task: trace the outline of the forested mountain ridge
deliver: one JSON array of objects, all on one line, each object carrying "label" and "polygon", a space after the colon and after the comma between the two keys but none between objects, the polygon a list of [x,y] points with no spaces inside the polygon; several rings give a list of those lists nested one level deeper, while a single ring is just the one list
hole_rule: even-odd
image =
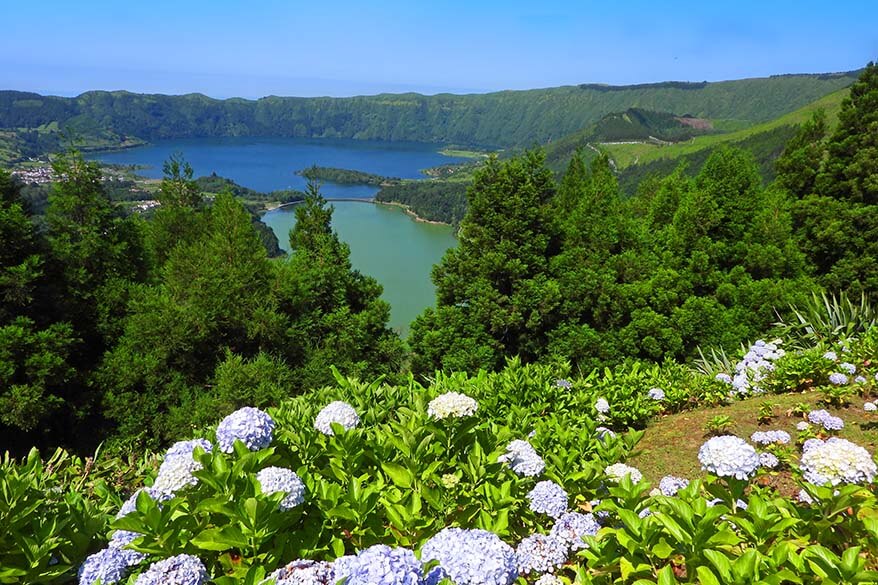
[{"label": "forested mountain ridge", "polygon": [[229,136],[323,137],[488,145],[497,147],[528,146],[547,143],[591,125],[606,115],[633,107],[713,119],[730,119],[751,123],[770,120],[853,83],[857,72],[820,75],[789,75],[708,83],[665,83],[630,86],[587,85],[482,94],[453,95],[387,94],[341,98],[306,98],[270,96],[256,100],[235,98],[220,100],[197,94],[178,95],[137,94],[124,91],[91,91],[70,99],[15,91],[0,91],[0,128],[17,130],[45,128],[56,122],[59,131],[69,128],[78,134],[111,133],[123,140]]}]

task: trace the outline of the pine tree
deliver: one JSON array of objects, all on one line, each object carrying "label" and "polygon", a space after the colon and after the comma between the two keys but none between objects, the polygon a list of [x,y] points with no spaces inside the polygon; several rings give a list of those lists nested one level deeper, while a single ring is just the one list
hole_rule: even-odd
[{"label": "pine tree", "polygon": [[64,423],[69,423],[69,400],[75,373],[68,359],[77,342],[70,324],[53,321],[51,304],[46,296],[47,283],[45,275],[45,247],[20,196],[19,186],[7,172],[0,168],[0,440],[8,450],[23,445],[44,444],[47,437],[53,433],[62,434],[52,438],[50,443],[55,444],[64,436]]},{"label": "pine tree", "polygon": [[544,349],[548,332],[552,327],[562,292],[547,270],[560,242],[559,224],[553,205],[555,186],[551,173],[544,165],[544,153],[535,151],[506,162],[490,159],[476,174],[467,192],[469,207],[461,226],[459,246],[447,252],[441,263],[434,268],[433,280],[437,288],[437,308],[422,315],[413,325],[411,343],[415,355],[413,368],[423,373],[436,368],[461,369],[471,371],[480,367],[494,368],[500,365],[505,357],[518,355],[527,360],[536,359]]},{"label": "pine tree", "polygon": [[878,205],[878,65],[870,62],[858,79],[851,87],[850,96],[844,100],[839,116],[838,124],[827,145],[827,157],[822,170],[816,180],[816,192],[821,195],[867,205]]}]

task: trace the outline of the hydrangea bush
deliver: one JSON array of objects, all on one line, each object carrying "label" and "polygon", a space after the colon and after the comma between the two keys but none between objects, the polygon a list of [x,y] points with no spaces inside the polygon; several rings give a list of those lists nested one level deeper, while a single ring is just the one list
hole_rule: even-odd
[{"label": "hydrangea bush", "polygon": [[[0,576],[11,582],[64,582],[80,572],[80,582],[169,583],[233,585],[337,583],[474,584],[673,582],[733,583],[770,582],[779,574],[791,582],[873,582],[878,541],[873,521],[875,464],[865,448],[833,438],[811,442],[788,472],[803,496],[785,499],[753,479],[764,477],[772,460],[739,437],[727,436],[708,439],[697,456],[707,477],[647,477],[625,462],[640,435],[623,421],[642,421],[680,402],[677,383],[688,375],[675,370],[663,378],[644,368],[635,384],[631,366],[610,377],[577,380],[571,389],[555,382],[570,374],[544,366],[511,365],[502,374],[438,375],[431,388],[361,383],[338,377],[336,386],[305,394],[267,411],[243,409],[227,416],[207,438],[173,444],[156,471],[148,473],[120,499],[106,491],[106,507],[77,508],[78,517],[93,518],[98,529],[90,533],[81,522],[59,547],[50,521],[10,524],[19,535],[31,530],[52,555],[34,555],[35,562],[0,556]],[[352,432],[325,433],[316,422],[321,412],[338,401],[357,414],[357,425],[346,426],[336,414],[327,419]],[[792,442],[779,433],[751,437],[752,442],[772,446]],[[595,401],[602,396],[609,406],[604,422],[595,421]],[[431,398],[455,392],[477,404],[454,398],[431,408]],[[32,566],[33,576],[20,579],[6,567]],[[705,374],[703,388],[728,387]],[[863,360],[854,352],[848,359],[864,372]],[[662,387],[664,400],[650,396],[650,389]],[[4,551],[17,548],[0,533]]]}]

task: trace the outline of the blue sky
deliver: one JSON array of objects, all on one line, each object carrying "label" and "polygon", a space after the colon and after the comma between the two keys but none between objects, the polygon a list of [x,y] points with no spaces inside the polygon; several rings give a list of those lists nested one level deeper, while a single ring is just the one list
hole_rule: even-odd
[{"label": "blue sky", "polygon": [[589,82],[621,84],[677,80],[721,80],[794,72],[826,72],[856,69],[878,57],[878,1],[825,2],[773,0],[722,2],[601,1],[377,0],[366,2],[248,0],[29,0],[3,0],[4,35],[0,35],[0,88],[72,95],[94,88],[169,93],[201,92],[217,97],[279,95],[349,95],[407,91],[436,92],[475,92],[542,87]]}]

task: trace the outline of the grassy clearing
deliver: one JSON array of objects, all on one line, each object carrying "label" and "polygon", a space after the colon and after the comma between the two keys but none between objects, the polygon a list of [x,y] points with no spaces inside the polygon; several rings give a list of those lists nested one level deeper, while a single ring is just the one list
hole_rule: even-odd
[{"label": "grassy clearing", "polygon": [[[724,415],[730,417],[736,424],[729,432],[749,441],[750,434],[758,430],[785,430],[795,439],[796,433],[795,425],[803,418],[786,414],[797,404],[806,403],[815,408],[825,408],[816,404],[821,396],[820,392],[812,390],[808,392],[761,396],[735,402],[729,405],[680,413],[662,417],[648,427],[630,464],[641,470],[646,478],[655,483],[666,474],[691,478],[704,476],[697,457],[698,451],[707,438],[704,432],[705,424],[715,416]],[[845,420],[845,427],[838,435],[858,444],[873,452],[878,441],[878,413],[868,413],[862,410],[863,399],[856,399],[848,409],[825,409]],[[770,425],[757,425],[758,408],[765,402],[775,404],[774,412],[777,416]]]},{"label": "grassy clearing", "polygon": [[438,151],[441,155],[450,157],[467,158],[477,159],[486,158],[490,155],[485,152],[461,149],[447,148]]},{"label": "grassy clearing", "polygon": [[782,126],[794,126],[806,121],[818,108],[823,108],[827,116],[827,122],[830,128],[835,125],[842,101],[849,93],[848,88],[830,94],[795,111],[770,121],[730,133],[699,136],[685,142],[662,146],[651,144],[613,144],[600,146],[616,161],[617,168],[622,169],[633,164],[643,164],[661,159],[674,159],[722,144],[739,142],[758,134],[770,131]]}]

